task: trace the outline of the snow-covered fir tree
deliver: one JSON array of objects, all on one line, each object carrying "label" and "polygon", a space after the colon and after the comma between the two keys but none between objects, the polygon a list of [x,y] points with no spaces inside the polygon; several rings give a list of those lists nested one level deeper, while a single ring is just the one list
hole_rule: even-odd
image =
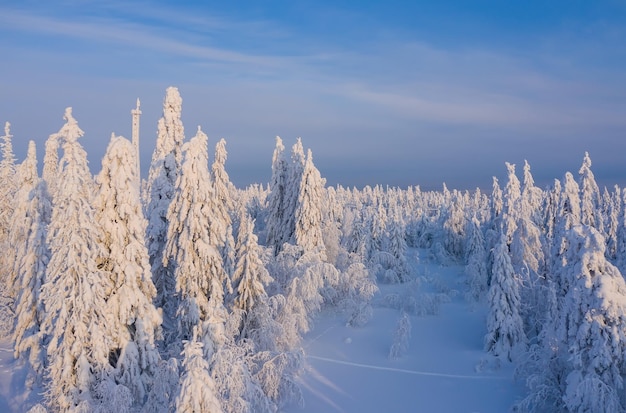
[{"label": "snow-covered fir tree", "polygon": [[594,174],[591,170],[591,159],[586,151],[579,173],[580,200],[581,202],[581,223],[596,228],[602,234],[604,231],[604,224],[601,213],[601,197],[599,188],[595,180]]},{"label": "snow-covered fir tree", "polygon": [[467,295],[469,299],[476,301],[480,301],[485,295],[488,289],[487,250],[486,252],[485,241],[478,218],[474,217],[468,222],[466,232],[467,236],[466,247],[466,261],[465,272],[468,277],[469,290]]},{"label": "snow-covered fir tree", "polygon": [[10,132],[10,123],[6,121],[4,129],[4,134],[0,143],[0,147],[2,155],[2,159],[0,162],[0,242],[5,243],[8,239],[8,235],[10,228],[10,223],[14,207],[13,199],[17,190],[17,177],[15,161],[13,150],[12,140],[13,136]]},{"label": "snow-covered fir tree", "polygon": [[406,258],[407,248],[404,226],[399,212],[396,207],[391,214],[392,216],[388,227],[389,239],[387,250],[393,258],[393,271],[395,274],[394,280],[388,280],[386,281],[404,282],[408,281],[411,270]]},{"label": "snow-covered fir tree", "polygon": [[257,236],[253,233],[254,223],[244,211],[240,219],[239,230],[236,248],[236,261],[235,270],[232,279],[233,288],[235,295],[234,306],[247,314],[259,300],[266,298],[265,285],[269,284],[272,280],[260,256],[260,249],[257,242]]},{"label": "snow-covered fir tree", "polygon": [[443,223],[443,245],[448,253],[454,260],[461,261],[464,257],[464,245],[466,220],[463,205],[462,195],[457,191],[453,191],[450,195],[450,203],[444,206],[444,211],[442,215]]},{"label": "snow-covered fir tree", "polygon": [[622,206],[618,218],[618,226],[616,236],[616,258],[615,263],[622,273],[622,274],[626,273],[626,188],[621,191],[622,203],[621,201]]},{"label": "snow-covered fir tree", "polygon": [[[231,219],[230,214],[234,213],[234,202],[232,198],[234,187],[230,180],[225,168],[226,158],[227,160],[226,141],[220,138],[215,147],[214,161],[211,168],[211,175],[214,194],[217,200],[216,204],[217,210],[214,212],[219,222],[224,222],[227,228],[231,223]],[[226,228],[222,231],[226,233]]]},{"label": "snow-covered fir tree", "polygon": [[322,204],[324,197],[324,191],[325,179],[321,178],[319,171],[313,164],[312,153],[309,148],[300,183],[297,207],[295,210],[295,230],[294,235],[296,244],[302,247],[306,251],[318,250],[326,260],[322,231]]},{"label": "snow-covered fir tree", "polygon": [[535,225],[540,225],[542,221],[541,214],[541,209],[543,198],[543,192],[540,188],[536,187],[529,163],[525,159],[524,163],[523,174],[523,180],[521,192],[522,201],[528,210],[527,214]]},{"label": "snow-covered fir tree", "polygon": [[10,133],[10,123],[6,122],[0,148],[2,155],[2,160],[0,160],[0,246],[6,252],[0,255],[0,337],[9,335],[13,326],[14,316],[15,292],[11,290],[11,286],[15,284],[13,269],[13,253],[9,244],[9,235],[14,206],[14,197],[17,189],[15,159],[12,147],[12,136]]},{"label": "snow-covered fir tree", "polygon": [[183,374],[181,378],[180,392],[176,400],[176,412],[181,413],[221,413],[222,411],[213,380],[209,372],[209,363],[203,358],[203,343],[198,341],[194,333],[192,340],[184,342],[183,359],[182,365],[183,369]]},{"label": "snow-covered fir tree", "polygon": [[517,356],[519,351],[523,351],[528,343],[524,330],[523,320],[520,314],[520,304],[519,286],[510,259],[505,234],[495,248],[491,284],[488,295],[489,311],[487,319],[487,334],[485,338],[485,349],[491,354],[511,360]]},{"label": "snow-covered fir tree", "polygon": [[505,162],[508,174],[508,180],[503,192],[503,207],[502,234],[505,235],[507,241],[507,245],[511,244],[515,230],[517,229],[517,223],[520,211],[521,186],[520,182],[515,173],[515,165]]},{"label": "snow-covered fir tree", "polygon": [[626,333],[622,327],[626,322],[626,284],[623,277],[617,268],[608,262],[605,257],[605,242],[601,234],[594,227],[586,225],[574,226],[566,233],[568,249],[565,253],[567,263],[562,270],[561,277],[567,277],[569,287],[565,294],[559,317],[559,336],[569,352],[569,368],[567,372],[564,401],[568,411],[623,411],[625,406],[622,404],[623,378],[626,373]]},{"label": "snow-covered fir tree", "polygon": [[161,317],[152,302],[156,295],[156,290],[152,281],[148,253],[145,244],[145,232],[147,224],[142,212],[137,166],[132,143],[123,137],[112,136],[102,163],[102,168],[97,177],[98,192],[95,200],[96,218],[102,229],[102,245],[104,252],[102,268],[110,278],[112,290],[107,294],[107,314],[110,319],[110,331],[106,332],[112,341],[112,348],[116,355],[114,362],[116,381],[131,389],[135,404],[142,404],[151,384],[154,371],[159,361],[159,356],[155,344],[155,339],[160,333]]},{"label": "snow-covered fir tree", "polygon": [[86,153],[78,141],[83,134],[72,114],[71,108],[67,108],[65,115],[66,123],[57,134],[63,143],[63,155],[60,166],[59,179],[64,184],[59,186],[52,212],[47,239],[51,255],[45,282],[42,288],[41,299],[45,308],[45,315],[41,327],[47,338],[47,398],[49,406],[54,410],[68,411],[78,409],[93,410],[98,403],[96,388],[109,379],[111,367],[109,361],[112,339],[108,334],[111,330],[107,309],[106,294],[111,291],[111,283],[106,273],[99,268],[103,254],[100,244],[101,231],[95,220],[93,205],[94,184],[88,168]]},{"label": "snow-covered fir tree", "polygon": [[558,214],[562,189],[560,180],[555,179],[552,187],[548,191],[543,203],[543,226],[547,245],[551,245],[554,239],[555,226],[557,221]]},{"label": "snow-covered fir tree", "polygon": [[194,328],[199,328],[199,339],[204,342],[204,350],[210,355],[214,349],[212,343],[224,340],[217,337],[207,338],[213,334],[218,334],[225,320],[224,295],[223,287],[227,280],[223,265],[220,249],[224,244],[224,234],[226,227],[215,214],[217,201],[211,182],[208,165],[207,136],[199,128],[197,133],[184,147],[184,159],[181,172],[176,182],[175,193],[168,211],[167,220],[169,224],[163,262],[164,267],[173,268],[176,284],[176,292],[178,300],[176,315],[178,321],[177,340],[191,340]]},{"label": "snow-covered fir tree", "polygon": [[155,305],[163,310],[163,325],[166,343],[175,328],[175,314],[177,305],[174,299],[176,284],[172,267],[163,266],[163,252],[167,238],[168,223],[167,218],[168,209],[175,192],[174,188],[180,172],[182,160],[182,147],[184,139],[184,128],[181,120],[182,100],[177,88],[171,86],[166,90],[166,94],[163,104],[163,115],[158,122],[156,146],[153,153],[147,183],[146,193],[144,194],[145,212],[148,222],[146,234],[146,245],[149,253],[152,275],[157,292]]},{"label": "snow-covered fir tree", "polygon": [[[220,251],[222,258],[224,271],[228,276],[232,275],[234,263],[235,245],[231,215],[235,213],[234,208],[235,202],[233,198],[235,191],[234,186],[230,181],[225,168],[225,163],[227,158],[226,143],[225,139],[220,139],[217,143],[215,149],[214,161],[211,168],[211,182],[213,187],[214,209],[213,231],[217,234],[223,234],[224,238]],[[224,287],[227,293],[231,292],[232,288],[226,277]],[[218,228],[221,224],[225,228]]]},{"label": "snow-covered fir tree", "polygon": [[285,157],[285,148],[280,137],[276,136],[276,144],[273,155],[272,166],[272,174],[270,186],[270,193],[268,196],[268,207],[266,227],[266,244],[273,247],[275,254],[279,253],[284,243],[287,242],[284,225],[286,209],[286,204],[289,175],[289,165]]},{"label": "snow-covered fir tree", "polygon": [[59,139],[56,133],[49,136],[45,143],[45,151],[43,163],[42,178],[46,183],[49,193],[53,199],[56,192],[59,169],[59,148],[60,144]]},{"label": "snow-covered fir tree", "polygon": [[16,298],[20,290],[20,284],[21,260],[27,253],[26,244],[32,223],[28,214],[33,212],[28,210],[30,202],[31,193],[38,184],[37,164],[35,143],[30,140],[27,156],[23,163],[17,166],[15,175],[16,189],[11,205],[12,214],[7,223],[6,243],[5,247],[8,252],[6,255],[6,268],[7,274],[6,283],[6,287],[10,297]]},{"label": "snow-covered fir tree", "polygon": [[19,167],[20,182],[19,189],[16,195],[16,207],[13,217],[13,225],[12,234],[23,233],[22,246],[22,253],[16,256],[14,269],[17,281],[16,321],[13,334],[14,348],[14,357],[27,359],[32,369],[32,375],[29,379],[29,385],[42,380],[44,372],[45,356],[40,328],[44,315],[44,310],[40,296],[40,291],[45,279],[46,270],[50,257],[46,239],[47,231],[51,216],[52,206],[46,188],[45,182],[38,177],[35,144],[31,140],[26,160]]},{"label": "snow-covered fir tree", "polygon": [[622,199],[621,188],[615,184],[613,193],[609,193],[608,189],[605,187],[603,198],[603,216],[605,221],[604,225],[605,231],[605,235],[607,246],[606,256],[611,262],[616,263],[618,254],[618,243],[619,217],[622,206]]}]

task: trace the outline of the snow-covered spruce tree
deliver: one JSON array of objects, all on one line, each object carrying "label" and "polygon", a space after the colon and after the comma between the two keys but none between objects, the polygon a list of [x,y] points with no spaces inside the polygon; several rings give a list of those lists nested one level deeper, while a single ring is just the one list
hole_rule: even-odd
[{"label": "snow-covered spruce tree", "polygon": [[620,270],[622,274],[626,273],[626,188],[621,191],[622,201],[622,207],[619,214],[618,221],[618,226],[616,236],[616,265]]},{"label": "snow-covered spruce tree", "polygon": [[581,294],[572,283],[572,277],[565,276],[564,268],[572,264],[571,259],[578,261],[576,254],[576,241],[572,244],[578,237],[570,237],[573,228],[580,226],[580,207],[579,188],[571,173],[567,172],[562,183],[557,179],[546,201],[546,231],[552,231],[552,243],[547,265],[549,269],[546,273],[545,315],[536,321],[543,324],[537,338],[537,343],[531,346],[521,368],[524,372],[530,393],[518,406],[522,411],[535,412],[551,411],[560,412],[568,411],[563,402],[566,388],[566,377],[571,367],[567,330],[564,326],[564,311],[572,311],[565,302],[565,297],[568,293]]},{"label": "snow-covered spruce tree", "polygon": [[[285,331],[283,338],[287,339],[284,348],[294,348],[300,343],[300,335],[309,331],[311,321],[320,309],[325,300],[329,301],[334,299],[339,278],[339,271],[332,265],[324,262],[318,249],[307,252],[303,251],[301,247],[291,246],[283,250],[278,257],[278,261],[283,261],[283,271],[290,272],[288,277],[277,275],[278,279],[287,279],[287,284],[284,288],[285,303],[279,312],[278,319]],[[275,274],[270,271],[271,276]]]},{"label": "snow-covered spruce tree", "polygon": [[[216,233],[224,234],[224,240],[223,245],[220,249],[226,273],[232,276],[232,267],[234,264],[234,247],[235,245],[231,215],[235,214],[235,204],[233,196],[236,192],[234,186],[230,181],[225,168],[225,163],[227,158],[226,143],[225,139],[220,139],[217,143],[215,149],[214,161],[211,170],[211,174],[214,196],[216,200],[214,214],[216,218],[214,222],[217,225],[225,225],[223,229],[215,229]],[[231,289],[230,284],[223,285],[228,293]]]},{"label": "snow-covered spruce tree", "polygon": [[405,282],[409,280],[411,270],[406,259],[407,246],[405,236],[404,224],[398,211],[397,208],[394,208],[388,229],[389,235],[389,240],[387,248],[389,253],[393,258],[394,263],[392,269],[395,276],[393,279],[386,279],[387,282]]},{"label": "snow-covered spruce tree", "polygon": [[[15,359],[23,358],[28,360],[33,374],[28,380],[28,384],[41,383],[44,371],[45,354],[41,340],[40,327],[44,314],[40,299],[40,289],[44,282],[46,269],[50,256],[46,241],[47,228],[50,221],[52,206],[46,190],[46,184],[37,176],[37,163],[35,145],[31,140],[29,144],[27,159],[19,166],[20,182],[19,189],[16,195],[16,207],[13,217],[13,227],[12,234],[23,233],[21,253],[16,256],[14,269],[18,282],[16,286],[18,292],[16,304],[16,321],[13,334],[14,350]],[[14,226],[21,226],[20,231]]]},{"label": "snow-covered spruce tree", "polygon": [[266,229],[267,233],[266,238],[266,244],[274,249],[276,256],[280,251],[284,243],[288,241],[285,237],[285,229],[283,225],[285,219],[287,194],[289,177],[289,166],[284,153],[285,148],[280,137],[276,136],[276,146],[273,154],[271,183],[268,198]]},{"label": "snow-covered spruce tree", "polygon": [[492,187],[491,202],[490,209],[491,207],[491,214],[492,220],[498,224],[494,227],[499,227],[498,219],[501,217],[504,207],[503,193],[499,185],[499,180],[495,177],[493,177]]},{"label": "snow-covered spruce tree", "polygon": [[[579,191],[579,187],[570,172],[567,172],[564,177],[564,182],[562,186],[562,192],[560,196],[559,208],[557,213],[550,259],[553,261],[550,263],[551,273],[556,274],[560,273],[561,267],[565,265],[565,261],[564,253],[568,247],[568,240],[564,233],[581,223],[581,213]],[[562,292],[567,290],[567,285],[561,285],[557,288],[560,290],[556,297],[560,297]],[[557,277],[553,280],[558,284],[562,283],[563,277]]]},{"label": "snow-covered spruce tree", "polygon": [[207,136],[199,129],[194,138],[184,145],[184,159],[181,173],[176,181],[175,192],[167,214],[168,227],[163,266],[174,269],[178,302],[176,317],[178,321],[177,336],[178,340],[191,340],[194,328],[199,326],[198,337],[204,344],[204,350],[209,358],[214,350],[213,346],[223,341],[223,337],[219,337],[225,319],[224,296],[223,286],[227,279],[219,249],[224,245],[224,232],[226,227],[214,214],[217,201],[212,186],[208,167]]},{"label": "snow-covered spruce tree", "polygon": [[467,224],[465,232],[467,234],[466,247],[466,260],[465,273],[468,277],[468,281],[469,287],[467,296],[470,300],[477,301],[483,299],[488,289],[487,250],[486,252],[485,241],[478,219],[474,216]]},{"label": "snow-covered spruce tree", "polygon": [[528,337],[534,337],[541,327],[541,321],[546,313],[545,303],[546,286],[545,279],[546,269],[544,255],[546,246],[540,229],[536,223],[541,221],[538,215],[541,199],[541,191],[533,186],[533,180],[527,161],[524,168],[524,184],[523,189],[518,199],[515,211],[516,216],[514,225],[508,224],[510,219],[508,213],[505,214],[504,223],[515,228],[511,237],[509,248],[513,269],[520,279],[520,292],[522,303],[522,313]]},{"label": "snow-covered spruce tree", "polygon": [[494,253],[491,285],[488,294],[489,311],[487,319],[487,334],[485,338],[485,350],[498,357],[505,357],[510,361],[514,359],[519,351],[525,349],[527,342],[522,318],[520,314],[520,301],[519,286],[509,256],[506,238],[504,234],[494,249]]},{"label": "snow-covered spruce tree", "polygon": [[385,244],[388,238],[388,221],[387,210],[382,201],[380,201],[366,209],[366,221],[369,225],[369,233],[371,237],[371,241],[369,244],[369,250],[367,253],[367,259],[371,259],[376,252],[383,251],[386,245]]},{"label": "snow-covered spruce tree", "polygon": [[284,147],[281,140],[277,137],[273,160],[271,191],[268,201],[267,232],[267,244],[274,247],[276,256],[281,250],[284,243],[296,243],[295,235],[296,229],[296,211],[298,207],[301,184],[306,160],[301,140],[299,137],[291,150],[291,161],[286,161],[284,153]]},{"label": "snow-covered spruce tree", "polygon": [[176,399],[179,394],[181,372],[180,371],[180,361],[173,357],[169,359],[162,359],[155,368],[154,378],[151,389],[145,404],[141,410],[142,413],[168,413],[176,411]]},{"label": "snow-covered spruce tree", "polygon": [[581,223],[596,228],[602,234],[604,234],[604,224],[601,212],[601,195],[593,173],[591,170],[591,159],[586,151],[582,165],[579,171],[579,180],[581,207]]},{"label": "snow-covered spruce tree", "polygon": [[2,159],[0,163],[0,242],[5,243],[8,239],[8,235],[10,227],[10,223],[14,207],[14,197],[17,190],[17,177],[15,161],[15,157],[13,152],[12,141],[13,136],[10,133],[10,123],[6,121],[4,129],[5,134],[1,138],[0,147],[2,155]]},{"label": "snow-covered spruce tree", "polygon": [[2,337],[10,335],[14,320],[15,293],[11,291],[11,287],[15,282],[12,270],[14,253],[10,250],[9,239],[9,235],[12,215],[14,208],[14,198],[17,187],[15,160],[12,148],[12,136],[10,133],[10,123],[6,122],[4,131],[6,131],[0,143],[0,147],[2,154],[2,159],[0,162],[0,246],[5,252],[0,257],[0,337]]},{"label": "snow-covered spruce tree", "polygon": [[561,277],[567,278],[569,287],[565,293],[559,316],[559,336],[569,352],[569,366],[563,398],[568,411],[624,411],[623,401],[620,396],[623,392],[623,378],[626,373],[626,333],[623,328],[626,321],[626,284],[618,269],[605,259],[605,242],[602,236],[595,228],[585,225],[577,225],[566,232],[568,248],[564,253],[567,263],[562,269]]},{"label": "snow-covered spruce tree", "polygon": [[148,249],[152,275],[157,294],[154,302],[157,307],[163,309],[163,325],[166,346],[169,341],[176,328],[175,314],[177,306],[175,298],[175,280],[172,266],[163,266],[163,252],[167,238],[168,223],[167,218],[168,209],[175,192],[174,188],[180,172],[182,159],[182,147],[184,139],[184,128],[181,120],[182,100],[177,88],[170,87],[166,90],[166,94],[163,104],[163,115],[158,122],[156,146],[152,156],[147,183],[146,192],[143,196],[145,204],[145,215],[148,221],[146,236],[146,245]]},{"label": "snow-covered spruce tree", "polygon": [[117,137],[113,135],[102,162],[102,168],[97,177],[98,192],[95,200],[96,218],[102,229],[102,245],[104,252],[102,268],[110,278],[112,291],[107,295],[107,313],[110,319],[110,329],[106,335],[112,339],[112,348],[118,357],[114,362],[116,381],[131,389],[135,404],[142,405],[152,380],[152,376],[159,361],[159,355],[155,346],[155,338],[160,332],[161,316],[152,302],[157,293],[151,278],[148,254],[145,244],[145,232],[147,224],[142,212],[141,206],[137,165],[132,143],[123,137]]},{"label": "snow-covered spruce tree", "polygon": [[491,220],[486,224],[485,235],[485,245],[487,253],[487,258],[488,284],[490,284],[492,276],[491,271],[493,267],[493,254],[495,245],[499,242],[501,234],[503,209],[504,208],[503,195],[497,178],[493,176],[492,189],[492,193],[490,199]]},{"label": "snow-covered spruce tree", "polygon": [[507,245],[510,245],[513,239],[513,235],[516,229],[520,211],[521,186],[520,182],[515,173],[515,165],[507,162],[505,163],[508,174],[508,180],[503,193],[503,210],[502,233],[506,238]]},{"label": "snow-covered spruce tree", "polygon": [[260,251],[257,242],[257,236],[253,233],[254,223],[244,211],[240,218],[239,230],[236,248],[236,264],[234,273],[232,278],[233,288],[235,295],[234,304],[235,308],[243,311],[243,323],[241,333],[241,337],[246,337],[248,316],[255,305],[260,300],[265,300],[267,297],[264,286],[270,283],[272,280],[260,257]]},{"label": "snow-covered spruce tree", "polygon": [[603,198],[603,215],[605,219],[605,224],[604,224],[607,247],[606,256],[613,263],[617,263],[618,251],[618,243],[619,215],[622,208],[622,199],[621,188],[615,184],[613,193],[609,193],[607,188],[605,187]]},{"label": "snow-covered spruce tree", "polygon": [[368,222],[365,222],[360,211],[356,210],[354,213],[354,218],[352,222],[352,228],[344,242],[347,252],[355,254],[359,257],[362,262],[366,262],[368,258],[368,254],[371,248],[371,240],[370,229],[371,227]]},{"label": "snow-covered spruce tree", "polygon": [[322,205],[322,232],[323,242],[325,249],[327,262],[336,266],[341,265],[339,261],[345,256],[343,247],[341,249],[341,239],[342,233],[341,228],[343,225],[343,203],[338,200],[335,188],[329,187],[324,190],[324,195]]},{"label": "snow-covered spruce tree", "polygon": [[370,320],[373,312],[371,305],[371,301],[374,295],[378,290],[375,280],[368,269],[363,263],[360,256],[350,253],[347,268],[341,270],[338,284],[335,288],[338,299],[337,306],[345,313],[348,325],[355,327],[363,326]]},{"label": "snow-covered spruce tree", "polygon": [[[230,214],[234,213],[234,202],[231,194],[234,192],[234,187],[230,180],[225,168],[226,158],[227,160],[226,141],[220,138],[215,147],[214,161],[211,168],[211,175],[214,194],[217,200],[216,204],[217,210],[214,212],[219,222],[224,222],[227,228],[231,223],[231,219]],[[226,232],[226,227],[225,229],[219,232]]]},{"label": "snow-covered spruce tree", "polygon": [[543,203],[543,225],[547,246],[551,246],[554,240],[554,235],[558,214],[562,189],[560,180],[555,179],[552,187],[548,191]]},{"label": "snow-covered spruce tree", "polygon": [[463,204],[462,195],[455,189],[449,197],[450,203],[443,206],[444,208],[442,229],[443,227],[443,245],[448,253],[454,260],[461,261],[464,257],[464,246],[466,219]]},{"label": "snow-covered spruce tree", "polygon": [[43,163],[42,178],[46,183],[48,191],[53,199],[56,192],[59,169],[59,145],[60,147],[59,139],[56,133],[50,135],[46,141],[45,146],[45,151]]},{"label": "snow-covered spruce tree", "polygon": [[59,186],[52,213],[47,239],[51,254],[45,283],[42,288],[41,299],[45,308],[45,316],[41,327],[48,340],[47,353],[48,368],[46,398],[50,407],[54,410],[68,411],[76,409],[93,410],[97,404],[96,389],[110,374],[109,354],[112,342],[107,334],[111,330],[107,312],[106,293],[111,291],[111,283],[107,276],[98,266],[103,255],[100,244],[101,232],[95,220],[92,203],[94,185],[87,163],[86,153],[78,141],[83,134],[72,114],[71,108],[67,108],[65,114],[66,123],[58,134],[63,143],[63,155],[60,166],[59,179],[64,184]]},{"label": "snow-covered spruce tree", "polygon": [[182,366],[184,372],[181,378],[180,392],[176,400],[176,412],[181,413],[221,413],[222,411],[213,380],[209,372],[209,363],[203,358],[203,343],[198,341],[195,332],[189,341],[185,340],[184,345]]},{"label": "snow-covered spruce tree", "polygon": [[527,213],[533,223],[538,226],[542,225],[541,208],[543,200],[543,191],[539,188],[535,186],[533,177],[530,169],[530,165],[525,159],[524,163],[523,174],[523,180],[521,192],[522,202],[524,202],[528,209]]},{"label": "snow-covered spruce tree", "polygon": [[6,271],[5,285],[7,296],[11,298],[11,301],[16,300],[20,290],[21,282],[19,278],[21,271],[20,267],[22,257],[27,253],[26,249],[26,241],[29,235],[30,227],[32,223],[27,215],[30,211],[27,210],[30,200],[31,192],[38,183],[36,152],[35,145],[32,140],[29,144],[27,157],[24,162],[15,168],[15,190],[13,199],[11,201],[11,215],[7,221],[5,244],[4,271]]},{"label": "snow-covered spruce tree", "polygon": [[[247,339],[237,342],[229,340],[224,346],[220,347],[211,360],[210,369],[216,392],[224,413],[267,413],[277,411],[277,406],[265,394],[260,384],[251,371],[257,363],[260,352],[254,348],[254,343]],[[226,324],[233,322],[238,325],[240,321],[236,314],[231,316]]]},{"label": "snow-covered spruce tree", "polygon": [[224,244],[221,249],[221,252],[224,270],[227,277],[224,287],[226,296],[225,297],[225,304],[230,306],[233,293],[232,277],[235,270],[236,260],[236,243],[234,235],[234,226],[238,225],[234,221],[233,225],[228,226],[225,231],[225,237]]},{"label": "snow-covered spruce tree", "polygon": [[323,260],[326,259],[325,249],[322,232],[322,205],[324,194],[325,179],[322,178],[317,168],[313,165],[312,153],[309,148],[301,179],[297,206],[295,210],[295,243],[300,246],[306,251],[319,250]]},{"label": "snow-covered spruce tree", "polygon": [[296,211],[298,207],[300,194],[300,190],[302,186],[301,181],[302,181],[306,162],[306,158],[301,138],[297,138],[296,143],[292,146],[291,153],[291,161],[289,169],[288,180],[285,203],[286,209],[285,221],[284,222],[288,241],[295,244],[296,218]]}]

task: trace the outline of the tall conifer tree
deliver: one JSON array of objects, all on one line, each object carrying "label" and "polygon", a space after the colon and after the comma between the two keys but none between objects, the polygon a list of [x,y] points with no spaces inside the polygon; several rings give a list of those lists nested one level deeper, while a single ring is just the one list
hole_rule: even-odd
[{"label": "tall conifer tree", "polygon": [[157,290],[155,305],[163,309],[163,324],[166,341],[173,331],[175,322],[176,303],[173,299],[175,292],[175,285],[174,268],[163,265],[163,252],[167,237],[167,230],[168,226],[167,215],[169,207],[175,192],[175,185],[180,173],[182,158],[182,147],[184,139],[184,128],[181,120],[182,100],[177,88],[170,87],[166,90],[166,94],[163,104],[163,115],[158,122],[156,146],[152,156],[152,161],[150,166],[145,197],[146,207],[145,214],[148,220],[148,225],[146,233],[146,245],[148,250],[154,283]]},{"label": "tall conifer tree", "polygon": [[103,254],[99,241],[101,237],[100,229],[96,224],[92,202],[94,191],[94,184],[87,163],[86,153],[78,141],[83,134],[72,114],[71,108],[67,108],[65,115],[66,123],[58,134],[63,143],[63,156],[61,160],[59,178],[61,182],[54,205],[47,238],[51,254],[45,284],[42,288],[42,299],[46,310],[42,328],[47,335],[48,383],[48,400],[53,409],[65,411],[76,409],[93,409],[97,400],[95,396],[96,389],[102,381],[107,380],[110,369],[108,358],[112,340],[107,333],[110,329],[106,300],[106,293],[111,291],[111,283],[105,273],[98,268]]},{"label": "tall conifer tree", "polygon": [[110,330],[106,333],[112,338],[112,347],[120,352],[119,357],[115,364],[117,381],[131,389],[135,403],[139,404],[143,401],[151,382],[152,374],[158,363],[159,357],[155,345],[155,337],[159,334],[161,318],[153,303],[156,291],[151,278],[148,254],[145,245],[145,232],[147,224],[142,212],[137,178],[138,174],[132,143],[123,137],[112,137],[102,162],[102,169],[97,177],[98,191],[95,203],[97,220],[103,231],[102,245],[104,250],[103,269],[110,278],[112,290],[107,298],[107,312],[110,319]]}]

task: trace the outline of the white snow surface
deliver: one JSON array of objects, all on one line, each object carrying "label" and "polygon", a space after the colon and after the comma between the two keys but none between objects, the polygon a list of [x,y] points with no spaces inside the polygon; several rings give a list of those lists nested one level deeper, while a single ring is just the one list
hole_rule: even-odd
[{"label": "white snow surface", "polygon": [[388,356],[395,327],[402,312],[381,305],[386,294],[401,293],[407,286],[402,284],[390,285],[379,284],[380,291],[375,298],[373,319],[362,328],[347,327],[335,314],[324,313],[316,320],[314,329],[306,335],[304,345],[307,356],[307,370],[300,378],[305,400],[304,410],[294,406],[289,409],[289,413],[339,412],[344,413],[384,412],[493,413],[508,412],[514,402],[524,396],[524,384],[513,379],[514,366],[506,361],[499,362],[484,352],[483,339],[486,333],[485,321],[487,309],[485,304],[469,304],[463,297],[465,275],[462,266],[443,267],[428,261],[428,251],[408,250],[409,257],[421,282],[417,294],[428,292],[446,292],[450,297],[450,302],[440,304],[438,315],[410,316],[412,327],[408,351],[398,359],[390,360]]},{"label": "white snow surface", "polygon": [[[380,292],[375,296],[373,318],[363,327],[346,327],[345,320],[334,312],[322,312],[315,322],[314,328],[304,338],[303,344],[307,358],[307,369],[299,378],[304,395],[305,407],[289,406],[284,413],[357,413],[377,412],[500,413],[509,411],[514,402],[524,396],[524,384],[513,379],[514,366],[506,361],[499,362],[485,353],[483,342],[486,331],[485,321],[487,310],[486,303],[473,304],[466,302],[463,292],[467,289],[462,266],[442,266],[429,259],[429,251],[409,249],[408,258],[418,282],[412,281],[417,288],[412,288],[406,284],[379,284]],[[408,351],[393,361],[388,357],[396,325],[402,314],[400,310],[385,305],[385,296],[396,293],[402,295],[407,291],[418,299],[427,293],[444,293],[450,297],[449,302],[441,302],[438,313],[431,315],[410,315],[411,333]],[[10,340],[1,340],[0,345],[0,412],[23,412],[24,398],[38,399],[25,389],[23,368],[13,358]]]}]

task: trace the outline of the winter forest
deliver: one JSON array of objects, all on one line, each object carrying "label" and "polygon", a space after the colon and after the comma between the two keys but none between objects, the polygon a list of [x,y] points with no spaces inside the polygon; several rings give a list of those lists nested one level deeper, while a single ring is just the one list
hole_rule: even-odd
[{"label": "winter forest", "polygon": [[[457,279],[458,293],[469,306],[485,306],[484,351],[493,364],[511,364],[525,395],[511,403],[516,412],[622,412],[626,410],[626,281],[626,189],[600,189],[595,181],[590,156],[584,154],[578,175],[567,172],[546,189],[535,186],[528,162],[520,168],[506,162],[507,182],[494,179],[491,193],[450,190],[444,184],[442,191],[375,187],[356,188],[328,187],[300,139],[288,150],[278,136],[271,162],[272,175],[270,183],[236,189],[226,171],[226,141],[218,140],[211,160],[208,137],[200,128],[188,139],[181,121],[182,100],[176,87],[167,90],[147,180],[140,179],[136,146],[126,138],[113,135],[98,173],[93,177],[80,138],[84,135],[69,107],[64,114],[65,125],[47,140],[41,169],[33,141],[21,164],[14,157],[9,122],[1,140],[0,198],[0,338],[10,344],[15,362],[22,366],[25,394],[19,412],[222,412],[226,413],[275,412],[306,403],[298,378],[307,366],[302,341],[320,313],[331,314],[354,330],[370,323],[373,301],[398,311],[397,323],[386,358],[403,358],[411,332],[411,317],[435,314],[439,305],[450,298],[449,291],[412,294],[420,280],[408,252],[420,250],[440,266],[459,265],[464,269]],[[392,284],[397,293],[381,296],[381,289]]]}]

